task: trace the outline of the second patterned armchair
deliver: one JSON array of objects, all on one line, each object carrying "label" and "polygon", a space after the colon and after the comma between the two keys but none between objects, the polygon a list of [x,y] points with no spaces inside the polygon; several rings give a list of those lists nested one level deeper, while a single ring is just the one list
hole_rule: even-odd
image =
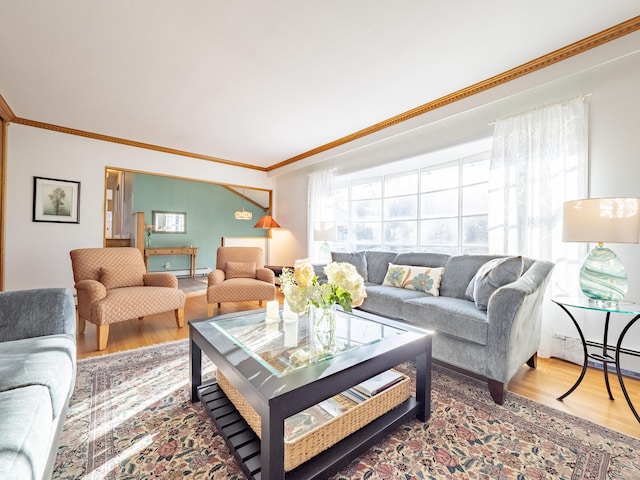
[{"label": "second patterned armchair", "polygon": [[139,249],[131,247],[119,247],[115,248],[88,248],[74,250],[70,252],[78,304],[78,332],[83,334],[86,320],[97,325],[97,350],[106,350],[110,324],[173,310],[178,328],[184,326],[184,309],[186,297],[185,293],[178,289],[177,277],[167,273],[147,273],[144,260]]},{"label": "second patterned armchair", "polygon": [[212,318],[216,303],[219,309],[222,302],[233,302],[256,301],[261,305],[263,301],[275,300],[276,289],[275,284],[275,275],[273,271],[264,267],[264,255],[262,249],[258,247],[218,247],[216,269],[209,273],[207,294],[208,316]]}]

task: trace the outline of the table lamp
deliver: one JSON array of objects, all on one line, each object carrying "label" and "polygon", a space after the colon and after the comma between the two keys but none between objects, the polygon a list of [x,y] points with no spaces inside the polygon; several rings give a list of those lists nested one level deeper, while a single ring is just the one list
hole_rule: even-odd
[{"label": "table lamp", "polygon": [[337,232],[335,223],[331,222],[322,222],[317,224],[314,230],[314,241],[319,241],[323,242],[320,248],[319,253],[322,261],[331,261],[331,247],[329,243],[335,241]]},{"label": "table lamp", "polygon": [[624,266],[618,256],[610,249],[604,246],[604,242],[619,243],[640,243],[640,200],[636,198],[597,198],[569,201],[564,203],[563,232],[563,242],[597,242],[596,247],[591,250],[585,259],[580,271],[580,287],[585,296],[593,300],[615,304],[624,297],[628,289],[627,275]]}]

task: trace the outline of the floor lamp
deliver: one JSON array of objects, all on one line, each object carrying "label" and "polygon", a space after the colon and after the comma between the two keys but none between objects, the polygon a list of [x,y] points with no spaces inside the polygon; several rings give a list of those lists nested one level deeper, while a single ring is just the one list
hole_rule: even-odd
[{"label": "floor lamp", "polygon": [[596,242],[597,244],[586,257],[580,271],[580,287],[585,296],[596,302],[603,302],[608,305],[615,304],[625,296],[628,290],[627,276],[622,260],[609,248],[603,243],[640,243],[640,200],[636,198],[598,198],[569,201],[564,203],[563,214],[563,242]]},{"label": "floor lamp", "polygon": [[267,231],[266,243],[265,262],[268,266],[270,263],[270,251],[271,229],[274,228],[282,228],[271,215],[265,215],[260,218],[253,228],[261,228]]}]

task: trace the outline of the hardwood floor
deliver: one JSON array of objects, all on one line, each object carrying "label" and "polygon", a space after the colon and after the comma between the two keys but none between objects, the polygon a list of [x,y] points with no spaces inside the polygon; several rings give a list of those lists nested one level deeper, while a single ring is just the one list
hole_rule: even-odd
[{"label": "hardwood floor", "polygon": [[[590,368],[579,388],[561,402],[555,398],[564,393],[578,378],[581,367],[562,360],[554,359],[538,359],[538,366],[535,370],[523,366],[509,384],[509,390],[525,397],[554,408],[635,437],[640,437],[640,425],[634,417],[626,402],[615,375],[610,373],[610,380],[615,401],[610,400],[606,392],[602,371]],[[80,359],[172,341],[188,337],[189,333],[188,327],[177,329],[172,312],[154,315],[141,320],[136,319],[111,325],[107,349],[101,352],[96,352],[96,327],[88,322],[84,333],[78,335],[78,358]],[[185,311],[185,320],[189,321],[205,319],[207,310],[206,295],[188,295]],[[625,385],[636,408],[640,411],[640,380],[625,377]],[[223,304],[220,313],[225,313],[258,308],[258,302],[245,302],[234,304]]]}]

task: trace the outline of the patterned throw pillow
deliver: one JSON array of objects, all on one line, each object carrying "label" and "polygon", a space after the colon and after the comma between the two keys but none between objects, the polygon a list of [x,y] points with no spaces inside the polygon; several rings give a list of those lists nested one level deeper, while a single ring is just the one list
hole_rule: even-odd
[{"label": "patterned throw pillow", "polygon": [[436,268],[426,267],[409,266],[410,272],[405,281],[403,288],[419,291],[435,296],[439,296],[439,288],[444,269],[443,267]]},{"label": "patterned throw pillow", "polygon": [[397,265],[390,263],[383,284],[384,285],[419,291],[435,296],[439,296],[439,288],[444,269],[443,267],[436,268],[405,265]]},{"label": "patterned throw pillow", "polygon": [[252,262],[227,262],[226,265],[225,275],[227,279],[234,278],[256,278],[256,264]]},{"label": "patterned throw pillow", "polygon": [[126,265],[128,266],[108,267],[102,267],[101,270],[100,282],[104,285],[107,290],[124,287],[137,286],[144,286],[144,281],[143,277],[146,272],[144,265]]},{"label": "patterned throw pillow", "polygon": [[388,269],[386,274],[382,285],[395,287],[402,288],[409,274],[409,267],[402,265],[395,265],[389,262]]}]

